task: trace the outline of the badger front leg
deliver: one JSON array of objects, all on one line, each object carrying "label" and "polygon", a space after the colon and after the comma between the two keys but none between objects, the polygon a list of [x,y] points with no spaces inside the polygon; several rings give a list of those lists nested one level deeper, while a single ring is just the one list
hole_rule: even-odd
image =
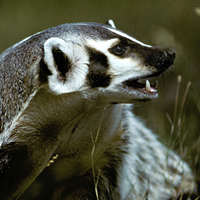
[{"label": "badger front leg", "polygon": [[0,189],[1,199],[7,200],[8,199],[14,199],[21,195],[44,169],[61,141],[62,140],[67,140],[74,125],[79,116],[94,106],[97,102],[93,100],[98,98],[98,93],[92,93],[86,96],[84,92],[76,92],[58,95],[55,95],[49,92],[47,88],[41,88],[31,100],[28,106],[12,124],[5,134],[9,134],[9,137],[5,140],[1,146],[0,157]]}]

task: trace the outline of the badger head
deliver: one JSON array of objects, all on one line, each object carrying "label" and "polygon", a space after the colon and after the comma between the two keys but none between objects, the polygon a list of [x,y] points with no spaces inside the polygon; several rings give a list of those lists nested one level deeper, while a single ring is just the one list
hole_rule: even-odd
[{"label": "badger head", "polygon": [[46,40],[44,44],[44,57],[43,59],[50,73],[48,73],[48,83],[51,90],[57,94],[79,91],[87,91],[96,89],[99,92],[111,103],[128,103],[140,100],[149,100],[158,97],[156,86],[152,86],[148,80],[149,78],[158,76],[173,65],[173,63],[175,56],[175,52],[172,48],[166,47],[157,47],[144,44],[133,37],[121,31],[116,29],[113,22],[110,20],[108,25],[104,25],[92,23],[81,23],[68,25],[67,31],[65,31],[57,37],[55,35]]}]

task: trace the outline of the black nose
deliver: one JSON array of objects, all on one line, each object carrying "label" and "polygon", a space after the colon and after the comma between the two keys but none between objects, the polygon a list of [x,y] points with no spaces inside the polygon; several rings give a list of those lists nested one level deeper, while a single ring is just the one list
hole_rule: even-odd
[{"label": "black nose", "polygon": [[175,51],[173,48],[169,47],[163,47],[162,49],[161,47],[161,52],[163,52],[163,61],[167,63],[164,63],[168,66],[171,66],[173,64],[175,57],[176,52]]},{"label": "black nose", "polygon": [[160,71],[164,71],[165,70],[171,66],[172,66],[175,58],[175,50],[173,48],[169,47],[150,47],[149,52],[149,54],[146,54],[146,56],[145,60],[146,64],[147,64],[156,68]]}]

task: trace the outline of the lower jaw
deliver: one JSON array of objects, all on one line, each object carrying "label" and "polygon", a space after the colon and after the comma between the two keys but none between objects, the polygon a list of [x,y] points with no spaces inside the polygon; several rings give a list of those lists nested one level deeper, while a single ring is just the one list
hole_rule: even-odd
[{"label": "lower jaw", "polygon": [[131,96],[131,90],[134,91],[136,98],[135,100],[140,101],[146,101],[156,99],[158,97],[158,93],[156,92],[149,92],[144,89],[146,88],[141,88],[135,89],[128,87],[127,87],[130,93]]}]

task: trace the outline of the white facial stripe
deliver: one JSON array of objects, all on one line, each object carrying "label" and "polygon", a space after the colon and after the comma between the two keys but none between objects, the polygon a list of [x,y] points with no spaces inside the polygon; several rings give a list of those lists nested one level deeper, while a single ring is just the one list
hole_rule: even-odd
[{"label": "white facial stripe", "polygon": [[131,79],[143,76],[146,76],[152,73],[152,72],[149,68],[149,67],[144,66],[140,60],[141,59],[134,58],[136,59],[129,58],[117,59],[116,56],[112,55],[109,58],[109,62],[111,67],[109,68],[108,73],[112,75],[112,79],[111,81],[112,85],[118,84],[128,80]]},{"label": "white facial stripe", "polygon": [[117,38],[113,38],[115,39],[105,40],[94,40],[92,39],[87,41],[87,44],[88,46],[93,48],[105,54],[105,55],[110,54],[108,50],[109,48],[119,41],[119,39]]},{"label": "white facial stripe", "polygon": [[101,52],[105,55],[107,56],[109,65],[108,72],[111,76],[112,77],[111,82],[111,88],[112,86],[112,85],[116,85],[130,79],[148,75],[151,73],[149,67],[144,66],[141,61],[137,56],[134,58],[129,57],[127,58],[119,58],[108,51],[109,48],[116,44],[119,40],[117,37],[113,39],[103,41],[99,40],[91,40],[87,41],[89,46]]},{"label": "white facial stripe", "polygon": [[152,46],[148,45],[147,45],[139,41],[134,38],[127,35],[126,34],[114,29],[111,29],[107,27],[104,28],[106,28],[112,32],[113,32],[121,36],[130,40],[143,46],[150,47]]}]

